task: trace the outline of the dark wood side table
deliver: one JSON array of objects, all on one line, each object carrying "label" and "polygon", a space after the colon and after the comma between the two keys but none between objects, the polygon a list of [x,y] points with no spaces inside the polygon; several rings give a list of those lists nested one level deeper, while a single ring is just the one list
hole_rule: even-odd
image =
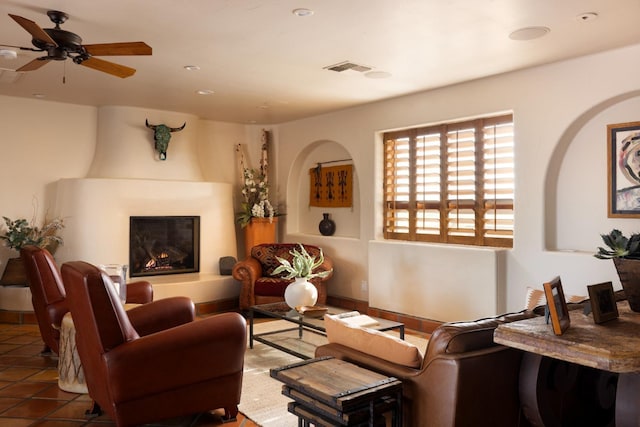
[{"label": "dark wood side table", "polygon": [[[615,413],[615,426],[620,427],[637,427],[640,419],[640,326],[640,313],[632,312],[627,301],[619,301],[618,306],[619,318],[600,324],[595,324],[592,317],[579,310],[570,310],[571,326],[562,335],[556,336],[543,316],[499,325],[494,332],[494,342],[526,351],[523,360],[520,387],[524,409],[533,408],[527,416],[531,424],[537,426],[564,425],[553,420],[556,416],[554,404],[565,409],[569,404],[560,398],[563,390],[573,386],[582,391],[582,397],[588,409],[600,406]],[[596,420],[592,415],[588,420],[589,425],[611,425],[610,419]],[[591,403],[585,398],[594,398]]]},{"label": "dark wood side table", "polygon": [[380,374],[357,366],[351,363],[330,357],[312,359],[278,368],[271,369],[270,373],[272,377],[284,383],[282,393],[294,400],[288,406],[288,411],[299,417],[299,427],[307,427],[313,424],[317,427],[346,426],[385,426],[385,413],[391,414],[393,427],[402,427],[402,383],[398,379]]}]

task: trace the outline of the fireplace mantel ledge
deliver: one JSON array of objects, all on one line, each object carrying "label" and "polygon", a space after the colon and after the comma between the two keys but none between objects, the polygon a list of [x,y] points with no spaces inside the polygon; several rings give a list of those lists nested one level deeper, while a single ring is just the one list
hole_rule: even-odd
[{"label": "fireplace mantel ledge", "polygon": [[151,282],[154,290],[154,299],[161,299],[176,296],[189,296],[196,304],[207,302],[238,297],[240,292],[240,283],[231,277],[212,273],[188,273],[181,274],[157,276],[135,277],[128,280],[130,281],[145,280]]}]

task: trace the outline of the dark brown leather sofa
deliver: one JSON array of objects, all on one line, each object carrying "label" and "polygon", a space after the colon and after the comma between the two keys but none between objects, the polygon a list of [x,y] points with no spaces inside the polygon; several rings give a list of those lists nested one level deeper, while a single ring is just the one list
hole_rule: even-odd
[{"label": "dark brown leather sofa", "polygon": [[[155,316],[158,332],[143,336],[134,328],[105,272],[88,263],[77,261],[63,264],[61,271],[76,329],[77,348],[83,367],[90,397],[113,419],[118,427],[141,425],[161,420],[224,407],[226,420],[236,417],[241,394],[246,334],[246,321],[239,313],[225,313],[164,329],[171,307]],[[135,308],[144,309],[155,306],[161,301],[181,307],[187,301],[193,310],[193,302],[184,297],[172,297]]]},{"label": "dark brown leather sofa", "polygon": [[421,367],[414,369],[394,364],[340,344],[330,343],[316,348],[316,357],[331,356],[351,362],[369,369],[399,378],[403,383],[403,402],[404,414],[403,425],[415,427],[483,427],[507,427],[528,426],[521,414],[518,389],[522,352],[493,343],[493,331],[499,324],[535,316],[532,312],[522,312],[468,322],[445,323],[434,331],[429,341]]}]

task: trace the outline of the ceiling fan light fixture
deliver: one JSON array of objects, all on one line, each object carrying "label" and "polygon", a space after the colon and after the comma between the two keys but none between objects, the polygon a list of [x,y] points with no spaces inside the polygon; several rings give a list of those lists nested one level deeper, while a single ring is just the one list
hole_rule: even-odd
[{"label": "ceiling fan light fixture", "polygon": [[7,49],[0,49],[0,57],[11,60],[17,58],[17,52],[13,50]]},{"label": "ceiling fan light fixture", "polygon": [[540,38],[546,35],[551,31],[550,28],[543,26],[532,26],[518,29],[509,34],[509,38],[513,40],[524,41]]}]

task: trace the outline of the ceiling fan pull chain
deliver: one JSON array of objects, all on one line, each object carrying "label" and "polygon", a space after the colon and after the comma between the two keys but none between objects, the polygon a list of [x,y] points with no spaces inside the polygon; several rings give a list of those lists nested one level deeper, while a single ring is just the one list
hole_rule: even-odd
[{"label": "ceiling fan pull chain", "polygon": [[63,64],[63,78],[62,80],[63,84],[66,84],[66,60]]}]

